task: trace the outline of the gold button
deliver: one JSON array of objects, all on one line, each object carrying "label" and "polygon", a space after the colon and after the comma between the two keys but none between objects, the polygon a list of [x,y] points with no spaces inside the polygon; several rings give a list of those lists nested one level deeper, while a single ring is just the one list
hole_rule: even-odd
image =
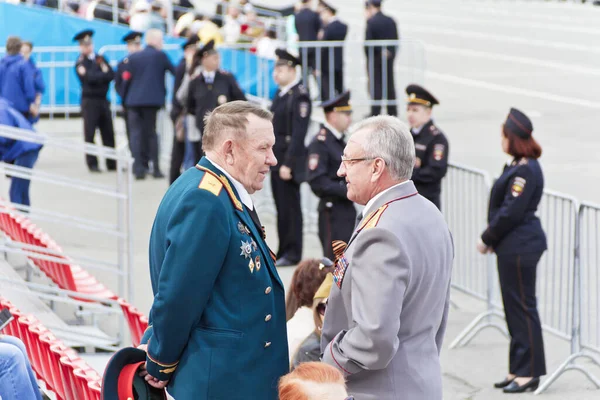
[{"label": "gold button", "polygon": [[267,287],[265,291],[265,294],[269,294],[272,290],[272,289],[271,287]]},{"label": "gold button", "polygon": [[269,313],[267,316],[266,314],[265,321],[266,322],[267,322],[271,320],[272,317]]},{"label": "gold button", "polygon": [[264,346],[266,348],[268,348],[271,344],[271,342],[266,342]]}]

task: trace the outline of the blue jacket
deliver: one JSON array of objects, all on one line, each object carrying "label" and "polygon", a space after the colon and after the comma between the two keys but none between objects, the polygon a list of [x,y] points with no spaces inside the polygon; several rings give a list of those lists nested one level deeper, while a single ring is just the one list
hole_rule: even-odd
[{"label": "blue jacket", "polygon": [[277,400],[277,380],[289,371],[284,292],[284,288],[274,264],[274,260],[261,231],[253,222],[248,211],[241,202],[231,182],[206,159],[202,158],[196,168],[189,169],[169,187],[158,209],[151,233],[149,254],[151,279],[154,299],[149,319],[150,325],[141,341],[148,344],[147,369],[152,376],[169,381],[168,392],[178,400],[233,400],[250,398],[264,400]]},{"label": "blue jacket", "polygon": [[33,73],[34,75],[34,86],[36,95],[39,94],[44,94],[45,92],[45,83],[43,77],[42,71],[37,67],[33,59],[34,58],[30,58],[27,63],[27,64]]},{"label": "blue jacket", "polygon": [[534,253],[541,253],[547,249],[547,241],[539,219],[535,214],[543,195],[544,179],[541,168],[537,160],[524,158],[514,160],[511,164],[504,167],[502,175],[497,179],[491,190],[488,217],[488,226],[481,236],[483,242],[487,245],[492,247],[497,255],[508,255]]},{"label": "blue jacket", "polygon": [[0,96],[11,102],[15,109],[23,113],[29,111],[30,106],[35,100],[36,93],[35,86],[35,75],[31,69],[28,62],[19,54],[15,55],[6,55],[0,62]]},{"label": "blue jacket", "polygon": [[143,50],[128,56],[128,61],[124,69],[130,73],[121,90],[126,93],[124,103],[126,107],[160,107],[164,106],[166,97],[165,76],[166,72],[170,71],[174,76],[175,70],[166,53],[151,46],[148,46]]},{"label": "blue jacket", "polygon": [[[43,146],[40,144],[6,138],[0,135],[0,161],[8,162],[12,162],[17,159],[21,155],[31,151],[38,151]],[[9,102],[4,99],[0,98],[0,125],[6,125],[23,129],[33,130],[32,126],[29,121],[15,109],[11,107]]]}]

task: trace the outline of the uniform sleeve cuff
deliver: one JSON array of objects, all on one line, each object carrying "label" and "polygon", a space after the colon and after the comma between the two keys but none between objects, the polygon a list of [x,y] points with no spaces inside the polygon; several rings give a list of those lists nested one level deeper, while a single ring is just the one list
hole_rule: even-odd
[{"label": "uniform sleeve cuff", "polygon": [[489,228],[485,230],[481,236],[481,240],[488,246],[492,246],[495,240],[495,235],[492,234]]},{"label": "uniform sleeve cuff", "polygon": [[171,364],[167,364],[161,363],[151,357],[149,353],[147,353],[146,365],[147,371],[151,376],[160,380],[161,381],[169,381],[172,377],[178,365],[178,362]]}]

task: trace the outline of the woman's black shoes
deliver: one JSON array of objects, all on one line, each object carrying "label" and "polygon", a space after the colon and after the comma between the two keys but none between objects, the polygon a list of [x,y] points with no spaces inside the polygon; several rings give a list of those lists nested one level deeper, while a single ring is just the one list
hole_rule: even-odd
[{"label": "woman's black shoes", "polygon": [[511,379],[505,378],[503,381],[495,383],[494,386],[496,388],[503,388],[507,386],[514,381],[514,378]]},{"label": "woman's black shoes", "polygon": [[504,386],[503,393],[521,393],[529,391],[533,391],[537,390],[540,382],[540,377],[532,378],[532,379],[523,385],[519,385],[516,381],[513,381],[505,387]]}]

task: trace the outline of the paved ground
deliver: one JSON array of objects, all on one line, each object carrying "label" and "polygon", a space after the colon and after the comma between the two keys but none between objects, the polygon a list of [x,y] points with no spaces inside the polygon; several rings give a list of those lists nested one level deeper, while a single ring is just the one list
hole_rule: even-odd
[{"label": "paved ground", "polygon": [[[436,111],[436,120],[451,140],[451,160],[497,173],[505,159],[499,148],[500,126],[510,106],[521,108],[532,117],[536,135],[544,148],[543,164],[549,188],[572,194],[582,199],[600,202],[600,188],[596,185],[600,142],[595,136],[600,120],[597,110],[600,106],[600,48],[598,44],[600,7],[550,3],[540,1],[405,0],[385,2],[385,10],[398,20],[402,36],[408,39],[398,66],[398,92],[410,81],[425,83],[442,102]],[[491,383],[502,377],[507,367],[507,341],[495,331],[485,331],[464,349],[444,350],[442,356],[446,399],[500,399],[504,396],[491,388]],[[147,266],[147,247],[149,232],[157,206],[167,186],[167,182],[151,180],[134,183],[134,304],[146,313],[152,301]],[[85,193],[73,188],[58,188],[37,181],[32,188],[33,203],[48,209],[111,223],[116,223],[115,203],[98,194]],[[38,221],[71,256],[114,260],[115,240],[105,236]],[[85,171],[82,155],[45,148],[38,164],[39,169],[106,185],[116,183],[112,174],[90,175]],[[600,394],[580,373],[568,372],[544,396],[550,399],[598,399]],[[453,299],[459,308],[451,309],[446,345],[481,311],[481,303],[454,292]],[[365,113],[366,85],[360,56],[347,50],[352,56],[346,63],[348,83],[358,107],[357,118]],[[40,122],[40,129],[71,142],[81,141],[81,120]],[[340,7],[339,17],[350,23],[350,40],[363,38],[364,27],[362,1],[355,1],[353,6]],[[569,355],[568,343],[545,334],[548,369],[551,373]],[[263,208],[261,216],[267,228],[270,247],[277,248],[273,217]],[[305,257],[320,257],[320,246],[314,234],[306,234]],[[119,284],[114,274],[96,271],[100,280],[117,292]],[[282,268],[280,272],[285,283],[289,282],[293,268]],[[0,181],[0,196],[6,196],[9,183],[2,177]],[[120,118],[116,123],[121,140],[124,136]],[[347,5],[343,0],[331,0],[334,5]],[[600,368],[592,367],[592,371],[600,376]],[[277,3],[273,0],[262,0],[261,3]]]}]

